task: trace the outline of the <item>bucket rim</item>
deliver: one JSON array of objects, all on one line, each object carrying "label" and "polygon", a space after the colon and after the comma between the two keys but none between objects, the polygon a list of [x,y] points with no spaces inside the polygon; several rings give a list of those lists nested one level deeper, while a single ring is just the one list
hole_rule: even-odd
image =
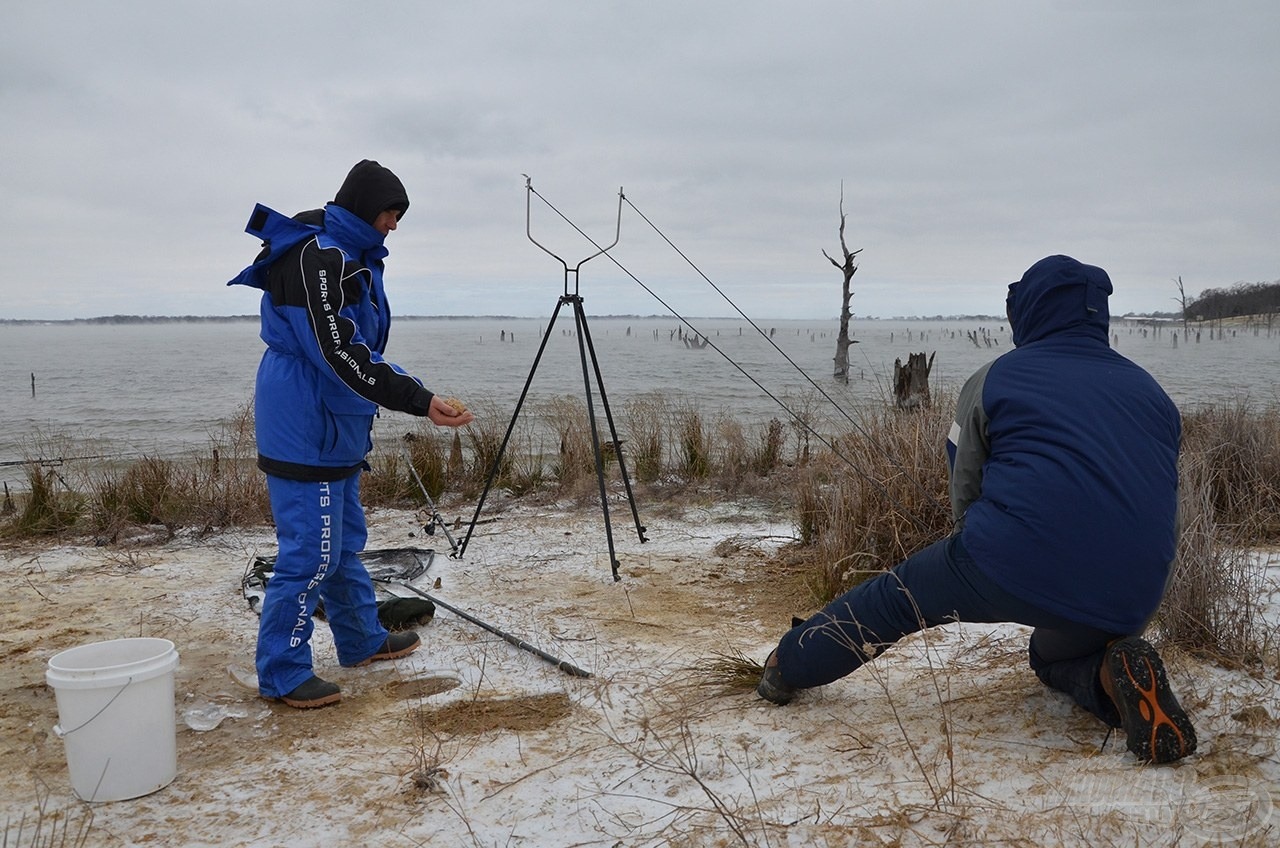
[{"label": "bucket rim", "polygon": [[[132,637],[87,643],[60,651],[48,660],[48,673],[56,674],[77,675],[88,673],[107,675],[147,666],[170,659],[171,654],[176,655],[176,646],[171,640],[157,637]],[[76,655],[109,653],[110,647],[128,644],[141,647],[145,643],[151,643],[153,651],[110,663],[90,666],[68,662]]]}]

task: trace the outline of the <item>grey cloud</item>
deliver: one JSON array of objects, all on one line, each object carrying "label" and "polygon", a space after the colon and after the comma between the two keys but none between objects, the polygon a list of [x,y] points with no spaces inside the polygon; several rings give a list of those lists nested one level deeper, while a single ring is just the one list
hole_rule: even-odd
[{"label": "grey cloud", "polygon": [[[393,243],[389,279],[399,312],[467,311],[480,292],[514,311],[542,314],[544,281],[556,273],[525,239],[524,174],[590,234],[611,233],[619,185],[722,285],[760,312],[831,315],[836,281],[820,250],[835,248],[840,181],[844,179],[850,242],[865,249],[855,312],[978,311],[996,285],[1048,252],[1073,252],[1112,270],[1124,308],[1168,308],[1172,277],[1182,274],[1190,290],[1276,276],[1277,86],[1280,9],[1265,1],[1211,9],[1196,3],[674,3],[427,3],[371,8],[333,2],[175,6],[129,0],[101,7],[18,6],[0,40],[1,234],[10,269],[0,282],[11,315],[45,318],[104,312],[211,313],[247,310],[220,285],[252,255],[255,244],[239,230],[256,200],[291,212],[327,201],[353,161],[370,156],[398,169],[415,203]],[[620,248],[639,277],[677,287],[687,301],[702,303],[707,290],[628,212]],[[615,269],[596,268],[601,307],[647,297]],[[571,256],[590,246],[563,225],[544,217],[535,222]],[[103,286],[103,270],[126,280]]]}]

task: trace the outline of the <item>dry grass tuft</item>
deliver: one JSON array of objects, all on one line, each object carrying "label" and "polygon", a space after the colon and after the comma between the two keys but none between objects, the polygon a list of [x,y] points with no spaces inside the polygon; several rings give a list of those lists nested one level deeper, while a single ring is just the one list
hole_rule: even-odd
[{"label": "dry grass tuft", "polygon": [[412,490],[414,502],[421,507],[427,505],[419,488],[425,488],[432,499],[439,498],[445,490],[449,472],[449,464],[453,451],[453,441],[460,436],[452,431],[441,433],[435,427],[424,423],[414,432],[406,435],[405,444],[408,455],[407,461],[412,464],[411,472],[417,472]]},{"label": "dry grass tuft", "polygon": [[1224,665],[1261,666],[1276,649],[1277,633],[1266,626],[1263,605],[1265,582],[1263,570],[1231,529],[1222,527],[1216,520],[1213,485],[1209,481],[1216,473],[1208,455],[1191,453],[1184,455],[1180,464],[1180,511],[1181,529],[1177,557],[1166,593],[1154,622],[1163,641],[1195,654],[1211,657]]},{"label": "dry grass tuft", "polygon": [[0,535],[12,538],[36,537],[56,535],[72,529],[80,519],[84,506],[83,497],[70,489],[56,469],[33,462],[25,468],[29,489],[20,509],[16,509]]},{"label": "dry grass tuft", "polygon": [[270,507],[264,475],[256,468],[257,455],[252,404],[247,404],[238,409],[211,440],[207,454],[196,457],[194,470],[184,481],[190,488],[182,496],[190,508],[177,519],[180,525],[195,526],[203,534],[220,527],[243,526],[265,523],[270,520]]},{"label": "dry grass tuft", "polygon": [[718,690],[727,693],[754,691],[764,670],[763,663],[755,660],[736,650],[730,650],[723,652],[717,652],[697,664],[686,669],[691,676],[692,685]]},{"label": "dry grass tuft", "polygon": [[558,440],[551,464],[550,475],[555,481],[560,493],[576,499],[585,499],[597,490],[598,485],[595,475],[595,459],[591,441],[591,432],[586,405],[583,399],[566,395],[552,400],[545,408],[545,416],[553,423]]},{"label": "dry grass tuft", "polygon": [[499,409],[495,403],[482,402],[471,405],[476,417],[474,422],[465,427],[462,434],[468,449],[463,454],[470,460],[460,482],[468,494],[478,494],[492,473],[495,484],[500,486],[510,470],[511,452],[502,448],[511,413]]},{"label": "dry grass tuft", "polygon": [[368,459],[370,471],[362,476],[360,483],[362,500],[368,503],[384,505],[406,505],[412,502],[416,487],[402,453],[375,450]]},{"label": "dry grass tuft", "polygon": [[1234,538],[1253,544],[1280,542],[1280,406],[1257,410],[1245,399],[1233,403],[1192,409],[1184,413],[1183,455],[1203,456],[1198,483],[1206,489],[1207,501],[1216,523],[1227,529]]},{"label": "dry grass tuft", "polygon": [[636,396],[627,400],[622,409],[622,426],[627,435],[624,455],[629,463],[629,469],[639,482],[652,483],[659,479],[663,471],[664,447],[667,429],[666,424],[670,414],[666,396],[658,393],[650,393]]},{"label": "dry grass tuft", "polygon": [[692,403],[684,402],[673,405],[670,409],[671,428],[676,438],[674,473],[680,478],[689,482],[702,480],[711,473],[714,438],[712,429],[706,424],[701,410]]},{"label": "dry grass tuft", "polygon": [[798,476],[792,501],[796,504],[798,536],[803,551],[792,551],[815,563],[810,581],[815,600],[822,604],[945,535],[951,527],[944,445],[950,422],[949,404],[939,403],[928,409],[910,412],[882,409],[866,415],[856,428],[833,441],[834,449],[816,453]]},{"label": "dry grass tuft", "polygon": [[181,527],[192,527],[201,535],[223,527],[265,523],[271,516],[264,476],[257,470],[251,406],[242,407],[210,441],[208,452],[187,460],[173,460],[147,455],[125,466],[106,468],[89,485],[88,521],[92,532],[100,539],[113,543],[131,526],[163,526],[170,537]]}]

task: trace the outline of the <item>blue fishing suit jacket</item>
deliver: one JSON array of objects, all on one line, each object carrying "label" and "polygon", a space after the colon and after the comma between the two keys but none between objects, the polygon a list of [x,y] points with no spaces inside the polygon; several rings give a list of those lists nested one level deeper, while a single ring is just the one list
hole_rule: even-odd
[{"label": "blue fishing suit jacket", "polygon": [[1119,634],[1138,633],[1159,605],[1175,555],[1180,417],[1175,405],[1148,372],[1110,348],[1107,299],[1113,287],[1104,270],[1061,256],[1042,259],[1009,288],[1007,307],[1016,347],[973,374],[962,389],[948,443],[951,503],[963,544],[982,572],[1022,600],[1068,619]]},{"label": "blue fishing suit jacket", "polygon": [[267,346],[256,375],[255,424],[260,468],[269,474],[293,480],[314,481],[342,479],[360,471],[371,448],[371,424],[379,406],[425,417],[433,395],[403,369],[384,359],[392,315],[383,288],[384,236],[364,220],[334,203],[290,218],[258,205],[245,231],[265,240],[257,260],[229,283],[262,288],[260,336]]}]

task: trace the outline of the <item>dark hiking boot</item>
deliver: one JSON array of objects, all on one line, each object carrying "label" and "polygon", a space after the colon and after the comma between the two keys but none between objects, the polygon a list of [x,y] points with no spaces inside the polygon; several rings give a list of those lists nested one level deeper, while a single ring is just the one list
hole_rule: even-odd
[{"label": "dark hiking boot", "polygon": [[356,665],[363,666],[376,661],[390,660],[405,656],[416,650],[422,644],[419,635],[413,631],[402,631],[389,634],[382,646],[371,656]]},{"label": "dark hiking boot", "polygon": [[1117,707],[1127,739],[1127,747],[1142,763],[1170,763],[1194,753],[1197,743],[1194,727],[1169,687],[1164,666],[1154,647],[1139,637],[1129,637],[1112,643],[1105,652],[1100,674],[1103,687]]},{"label": "dark hiking boot", "polygon": [[290,707],[301,709],[310,709],[322,707],[338,703],[341,699],[340,688],[335,684],[324,680],[316,676],[312,676],[293,690],[278,699]]},{"label": "dark hiking boot", "polygon": [[783,681],[777,664],[776,650],[770,654],[765,663],[763,674],[756,690],[760,697],[777,705],[785,705],[791,702],[795,696],[796,690],[789,686]]}]

